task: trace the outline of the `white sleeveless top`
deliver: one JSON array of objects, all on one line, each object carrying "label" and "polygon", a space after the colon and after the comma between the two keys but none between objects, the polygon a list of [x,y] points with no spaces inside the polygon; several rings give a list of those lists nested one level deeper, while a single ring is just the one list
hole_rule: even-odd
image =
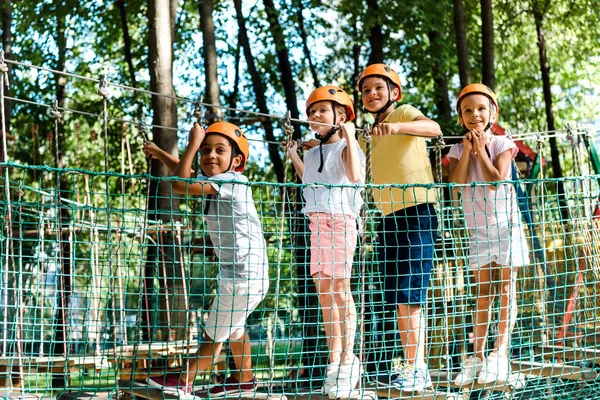
[{"label": "white sleeveless top", "polygon": [[[320,158],[320,151],[318,145],[308,151],[304,159],[305,167],[303,177],[303,183],[307,185],[303,190],[303,196],[306,203],[303,209],[304,213],[322,212],[332,214],[344,214],[358,217],[363,201],[361,194],[365,180],[365,155],[356,143],[361,166],[361,177],[358,183],[352,183],[348,180],[342,158],[342,153],[348,142],[344,139],[335,143],[323,145],[323,170],[319,174]],[[330,185],[349,185],[344,187]]]}]

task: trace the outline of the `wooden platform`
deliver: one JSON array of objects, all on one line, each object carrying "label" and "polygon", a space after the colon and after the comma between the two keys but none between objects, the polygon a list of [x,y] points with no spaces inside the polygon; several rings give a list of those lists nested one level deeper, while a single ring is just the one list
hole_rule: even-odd
[{"label": "wooden platform", "polygon": [[536,347],[535,350],[536,354],[549,358],[556,358],[565,360],[582,361],[586,361],[595,364],[600,364],[600,349],[586,348],[578,348],[559,346],[544,346],[542,347]]},{"label": "wooden platform", "polygon": [[[315,391],[311,392],[285,393],[284,397],[289,400],[330,400],[328,395],[323,393],[320,391]],[[339,400],[376,400],[378,399],[377,395],[375,391],[358,389],[353,391],[351,395],[347,397],[340,397]]]},{"label": "wooden platform", "polygon": [[512,360],[511,365],[512,371],[518,371],[525,375],[574,380],[596,380],[598,376],[598,372],[594,369],[561,364],[551,363],[529,362],[518,360]]},{"label": "wooden platform", "polygon": [[456,385],[455,380],[458,372],[450,374],[436,370],[430,370],[431,377],[434,385],[469,391],[482,390],[502,392],[508,393],[525,387],[527,376],[522,373],[513,370],[513,374],[512,372],[508,380],[501,380],[484,384],[480,384],[476,381],[470,384],[464,385]]},{"label": "wooden platform", "polygon": [[[119,392],[132,396],[132,398],[140,398],[152,400],[179,399],[180,395],[172,394],[150,386],[146,382],[124,381],[119,381]],[[270,394],[258,391],[246,396],[238,396],[240,395],[220,397],[224,399],[233,398],[244,400],[288,400],[285,394]],[[209,399],[207,389],[194,391],[194,397],[198,399]]]},{"label": "wooden platform", "polygon": [[31,394],[23,393],[19,390],[16,389],[11,391],[10,392],[5,390],[0,390],[0,398],[5,399],[9,399],[30,400],[37,400],[41,399],[41,397],[35,394]]},{"label": "wooden platform", "polygon": [[463,396],[461,394],[451,393],[430,389],[423,391],[401,391],[394,388],[382,386],[381,384],[375,383],[372,383],[365,385],[365,390],[374,391],[378,397],[384,397],[390,399],[409,399],[432,400],[463,400]]},{"label": "wooden platform", "polygon": [[113,396],[109,396],[109,393],[103,392],[93,392],[75,391],[70,392],[65,392],[57,396],[57,400],[72,400],[83,399],[104,400],[113,400]]}]

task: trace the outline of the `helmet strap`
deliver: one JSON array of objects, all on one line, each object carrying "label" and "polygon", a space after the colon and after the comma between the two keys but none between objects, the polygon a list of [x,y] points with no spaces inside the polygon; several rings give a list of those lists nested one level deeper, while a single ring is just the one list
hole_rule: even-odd
[{"label": "helmet strap", "polygon": [[321,137],[318,133],[315,135],[318,140],[320,140],[319,148],[320,156],[320,165],[317,172],[321,173],[323,169],[324,163],[324,158],[322,146],[327,143],[339,128],[336,126],[335,102],[332,101],[332,108],[334,117],[333,126],[329,131],[325,137]]}]

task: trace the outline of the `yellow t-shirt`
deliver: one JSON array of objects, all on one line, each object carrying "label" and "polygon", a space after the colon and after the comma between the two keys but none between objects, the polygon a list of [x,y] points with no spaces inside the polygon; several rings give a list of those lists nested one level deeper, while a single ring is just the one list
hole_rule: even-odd
[{"label": "yellow t-shirt", "polygon": [[[434,182],[431,166],[426,147],[426,140],[421,137],[406,135],[389,135],[378,137],[371,137],[371,159],[373,183],[377,185],[388,184],[429,184]],[[405,208],[425,203],[435,203],[437,199],[435,188],[416,187],[412,186],[404,188],[393,187],[374,188],[373,192],[375,205],[386,215]],[[398,122],[410,122],[423,115],[419,110],[409,105],[401,105],[388,115],[383,122],[393,123]],[[365,144],[362,139],[360,145],[365,151]]]}]

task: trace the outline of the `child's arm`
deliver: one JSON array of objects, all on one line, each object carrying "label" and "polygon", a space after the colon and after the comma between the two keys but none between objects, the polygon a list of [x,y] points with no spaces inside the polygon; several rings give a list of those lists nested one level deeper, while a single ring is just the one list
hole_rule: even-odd
[{"label": "child's arm", "polygon": [[462,145],[463,143],[463,151],[461,156],[459,160],[454,158],[450,158],[450,164],[449,181],[461,184],[467,183],[467,175],[469,164],[470,159],[473,148],[471,140],[471,135],[469,131],[468,133],[463,136]]},{"label": "child's arm", "polygon": [[341,136],[346,139],[347,144],[342,153],[342,158],[348,180],[353,183],[357,183],[361,178],[361,165],[357,147],[357,142],[355,136],[355,127],[353,123],[349,122],[349,123],[340,124]]},{"label": "child's arm", "polygon": [[288,155],[294,166],[298,175],[301,179],[303,178],[304,168],[304,164],[297,151],[298,145],[296,141],[292,140],[289,144],[285,144],[284,147],[285,151],[287,151]]},{"label": "child's arm", "polygon": [[479,129],[474,129],[471,133],[473,142],[474,152],[479,161],[483,176],[486,182],[496,182],[505,180],[509,170],[512,157],[512,149],[504,151],[496,157],[495,163],[492,163],[492,161],[486,150],[486,137],[484,132]]},{"label": "child's arm", "polygon": [[381,123],[374,127],[372,131],[372,136],[384,136],[394,134],[405,134],[422,137],[437,137],[441,135],[441,128],[436,122],[424,116],[420,116],[411,121],[407,122],[385,123]]},{"label": "child's arm", "polygon": [[[175,175],[181,178],[191,178],[191,166],[194,158],[205,136],[205,130],[196,122],[190,131],[188,144],[181,159],[175,168],[174,175]],[[207,183],[189,183],[181,181],[174,181],[172,186],[175,193],[181,194],[204,195],[217,194],[217,192],[211,184]]]},{"label": "child's arm", "polygon": [[145,142],[142,149],[146,157],[158,159],[160,161],[168,168],[171,173],[174,173],[176,167],[179,161],[179,159],[173,156],[157,146],[154,142]]}]

